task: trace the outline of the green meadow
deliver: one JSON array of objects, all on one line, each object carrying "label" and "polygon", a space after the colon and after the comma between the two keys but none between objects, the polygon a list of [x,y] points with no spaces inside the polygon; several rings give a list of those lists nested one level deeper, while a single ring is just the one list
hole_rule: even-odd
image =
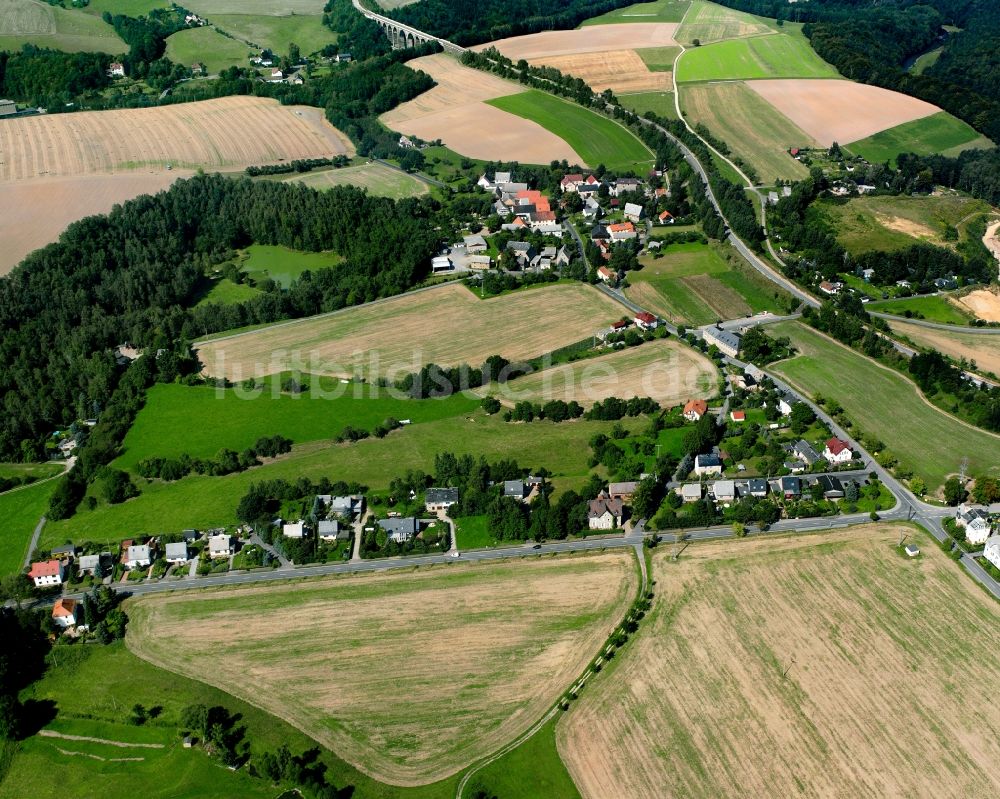
[{"label": "green meadow", "polygon": [[675,60],[677,56],[681,51],[681,47],[672,46],[658,47],[638,49],[636,52],[650,71],[655,71],[672,72]]},{"label": "green meadow", "polygon": [[247,301],[260,294],[259,290],[245,283],[237,284],[226,278],[212,280],[208,289],[198,301],[195,307],[213,304],[237,304]]},{"label": "green meadow", "polygon": [[209,18],[215,26],[229,34],[263,48],[270,48],[274,53],[287,54],[291,43],[295,43],[303,55],[309,55],[336,41],[338,35],[322,24],[322,4],[317,2],[314,14],[284,14],[280,15],[239,13],[235,14],[214,14]]},{"label": "green meadow", "polygon": [[862,156],[871,163],[895,162],[896,156],[902,153],[915,153],[919,155],[941,154],[947,156],[954,156],[966,149],[987,149],[993,146],[992,142],[979,134],[969,125],[944,111],[885,130],[845,146],[851,153]]},{"label": "green meadow", "polygon": [[0,5],[0,50],[18,50],[25,44],[71,52],[88,51],[115,54],[126,52],[128,48],[111,26],[105,23],[100,17],[85,13],[81,10],[52,5],[38,0],[4,0]]},{"label": "green meadow", "polygon": [[618,98],[622,105],[642,116],[651,111],[661,117],[669,119],[677,119],[678,117],[674,100],[674,94],[670,92],[648,92],[622,95]]},{"label": "green meadow", "polygon": [[47,510],[49,499],[57,484],[56,480],[46,481],[0,494],[0,556],[0,576],[15,573],[21,570],[34,529]]},{"label": "green meadow", "polygon": [[682,81],[700,81],[773,78],[830,78],[839,76],[836,69],[822,60],[815,52],[804,37],[797,35],[775,34],[749,38],[729,40],[687,50],[679,61],[677,80]]},{"label": "green meadow", "polygon": [[947,297],[938,295],[912,297],[874,303],[869,306],[869,310],[890,314],[905,316],[908,310],[912,316],[932,322],[965,326],[974,318],[972,314],[964,311],[955,305],[948,301]]},{"label": "green meadow", "polygon": [[321,191],[340,185],[351,185],[365,189],[372,195],[388,197],[394,199],[419,196],[428,193],[428,185],[412,175],[379,163],[372,162],[338,169],[328,169],[318,170],[288,178],[288,182],[296,182]]},{"label": "green meadow", "polygon": [[599,16],[584,21],[580,27],[609,24],[664,22],[680,22],[688,9],[690,4],[688,0],[655,0],[655,2],[640,3],[613,10]]},{"label": "green meadow", "polygon": [[640,168],[652,162],[652,152],[629,131],[618,123],[575,104],[538,90],[528,91],[487,101],[491,105],[513,114],[536,122],[565,141],[590,165],[604,164],[609,170],[623,170]]},{"label": "green meadow", "polygon": [[204,64],[209,74],[214,75],[232,66],[249,66],[248,58],[249,50],[248,45],[223,36],[211,26],[185,29],[174,34],[167,39],[166,57],[175,62],[188,67],[197,62]]},{"label": "green meadow", "polygon": [[336,265],[343,259],[340,255],[330,252],[315,253],[298,251],[282,246],[253,244],[244,250],[240,266],[253,280],[271,279],[286,288],[306,270],[314,271]]}]

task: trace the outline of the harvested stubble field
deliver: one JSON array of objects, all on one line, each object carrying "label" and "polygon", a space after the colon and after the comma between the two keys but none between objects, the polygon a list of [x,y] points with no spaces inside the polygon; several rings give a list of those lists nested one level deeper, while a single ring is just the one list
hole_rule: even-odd
[{"label": "harvested stubble field", "polygon": [[501,746],[534,723],[594,656],[634,596],[637,578],[631,553],[484,565],[432,567],[413,573],[329,579],[305,583],[151,598],[129,604],[129,648],[158,666],[216,685],[290,722],[372,777],[396,785],[421,785],[442,779]]},{"label": "harvested stubble field", "polygon": [[894,321],[890,323],[892,330],[906,337],[917,345],[933,348],[958,360],[963,358],[969,361],[974,361],[978,370],[985,370],[1000,375],[1000,336],[971,332],[959,327],[953,332]]},{"label": "harvested stubble field", "polygon": [[90,215],[107,213],[115,206],[143,194],[154,194],[169,187],[174,180],[189,175],[186,171],[175,170],[171,172],[139,173],[119,175],[52,178],[0,183],[0,240],[4,245],[0,252],[0,275],[6,274],[31,252],[56,240],[70,224]]},{"label": "harvested stubble field", "polygon": [[40,0],[3,0],[0,4],[0,49],[18,50],[25,44],[71,52],[82,51],[105,52],[115,54],[124,52],[128,49],[126,44],[119,38],[112,27],[99,18],[76,9],[69,9],[45,3]]},{"label": "harvested stubble field", "polygon": [[287,180],[291,182],[297,182],[321,191],[341,185],[353,185],[367,190],[370,194],[398,199],[419,196],[428,192],[428,185],[412,175],[379,163],[374,162],[340,169],[317,170],[303,175],[297,175]]},{"label": "harvested stubble field", "polygon": [[380,121],[391,129],[430,141],[440,139],[454,151],[473,158],[546,164],[553,160],[565,160],[583,165],[583,160],[566,142],[537,123],[505,112],[488,104],[484,101],[524,91],[523,87],[484,72],[463,66],[454,58],[444,53],[414,59],[407,65],[431,75],[437,85],[427,92],[381,116]]},{"label": "harvested stubble field", "polygon": [[670,71],[651,71],[641,56],[634,50],[617,50],[571,55],[538,57],[529,59],[530,64],[549,66],[583,80],[596,92],[609,88],[616,93],[658,91],[670,91],[672,87],[672,77]]},{"label": "harvested stubble field", "polygon": [[768,20],[701,0],[693,0],[676,35],[677,41],[690,44],[696,39],[703,43],[725,39],[738,38],[768,33],[774,30]]},{"label": "harvested stubble field", "polygon": [[847,143],[856,141],[900,124],[939,113],[939,108],[922,100],[875,86],[843,80],[775,79],[750,81],[747,85],[821,145],[828,148],[833,142]]},{"label": "harvested stubble field", "polygon": [[685,85],[679,88],[684,115],[692,122],[705,124],[712,133],[726,142],[734,153],[741,157],[757,171],[760,181],[766,184],[778,179],[799,180],[809,175],[807,168],[788,154],[789,147],[815,146],[816,141],[793,121],[770,105],[747,86],[755,87],[759,80],[748,83],[732,82]]},{"label": "harvested stubble field", "polygon": [[199,355],[208,374],[239,379],[278,373],[292,368],[301,357],[301,368],[310,373],[351,376],[357,370],[368,376],[380,375],[399,378],[430,362],[442,365],[481,364],[490,354],[500,354],[512,360],[534,357],[584,339],[620,317],[620,305],[588,285],[553,285],[480,301],[464,285],[449,285],[331,314],[198,343]]},{"label": "harvested stubble field", "polygon": [[512,60],[527,59],[543,60],[548,57],[573,55],[632,49],[653,48],[675,45],[676,23],[665,23],[645,22],[628,25],[595,25],[575,30],[549,31],[502,39],[476,46],[473,50],[480,51],[493,47]]},{"label": "harvested stubble field", "polygon": [[671,406],[692,398],[709,398],[716,393],[717,371],[711,361],[691,348],[674,340],[660,340],[594,358],[556,366],[516,380],[506,385],[498,395],[515,400],[529,399],[542,402],[554,399],[568,401],[575,400],[586,407],[596,401],[610,397],[629,398],[633,396],[650,397],[665,406]]},{"label": "harvested stubble field", "polygon": [[271,163],[284,159],[327,157],[338,154],[353,154],[354,149],[349,140],[326,121],[322,110],[303,106],[282,106],[272,99],[249,97],[228,98],[142,109],[115,110],[28,117],[6,121],[0,128],[0,182],[48,176],[74,176],[129,171],[148,166],[178,166],[216,168]]},{"label": "harvested stubble field", "polygon": [[979,687],[1000,681],[1000,613],[997,606],[922,534],[907,526],[900,529],[924,550],[917,560],[907,560],[896,551],[900,527],[874,524],[820,537],[716,543],[690,547],[677,563],[665,552],[653,556],[657,595],[644,631],[585,692],[556,728],[558,750],[583,796],[655,799],[665,796],[706,797],[987,797],[1000,793],[1000,707],[984,698]]}]

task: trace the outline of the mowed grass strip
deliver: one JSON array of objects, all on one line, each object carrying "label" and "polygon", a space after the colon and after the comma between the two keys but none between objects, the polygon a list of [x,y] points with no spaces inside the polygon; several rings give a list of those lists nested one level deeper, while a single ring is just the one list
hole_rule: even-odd
[{"label": "mowed grass strip", "polygon": [[153,598],[128,604],[130,650],[159,666],[217,685],[293,724],[374,778],[397,785],[420,785],[443,779],[510,740],[533,724],[593,657],[635,595],[637,576],[631,552],[487,565],[440,566],[415,573],[333,579],[290,585]]},{"label": "mowed grass strip", "polygon": [[948,475],[958,473],[964,458],[968,458],[968,474],[1000,474],[1000,436],[970,426],[929,404],[914,384],[900,374],[885,368],[799,323],[791,322],[772,326],[768,331],[773,335],[788,335],[800,354],[792,359],[774,364],[772,369],[810,397],[817,394],[837,401],[860,429],[881,439],[902,464],[924,479],[932,492],[943,484]]},{"label": "mowed grass strip", "polygon": [[481,301],[463,285],[450,284],[430,290],[417,292],[328,315],[265,328],[227,338],[217,338],[198,344],[198,353],[208,373],[240,380],[299,368],[317,374],[350,376],[359,371],[368,376],[384,375],[394,380],[431,362],[443,365],[480,365],[491,354],[501,354],[511,360],[534,357],[589,337],[621,316],[620,306],[591,286],[559,284]]},{"label": "mowed grass strip", "polygon": [[622,105],[642,116],[651,111],[659,116],[669,119],[678,119],[673,92],[648,92],[643,93],[620,95],[619,99]]},{"label": "mowed grass strip", "polygon": [[515,115],[535,122],[562,139],[589,164],[603,164],[611,170],[629,170],[648,164],[653,158],[651,151],[628,130],[616,122],[575,104],[538,90],[529,91],[488,100],[488,104]]},{"label": "mowed grass strip", "polygon": [[412,175],[378,163],[372,163],[338,169],[318,170],[288,179],[321,191],[341,185],[351,185],[366,189],[370,194],[398,199],[423,195],[429,192],[427,184]]},{"label": "mowed grass strip", "polygon": [[681,104],[684,114],[692,124],[703,123],[716,136],[726,142],[732,151],[756,169],[760,182],[767,184],[779,179],[799,180],[807,176],[807,168],[788,154],[788,148],[814,145],[814,140],[800,128],[741,82],[684,85],[680,89]]},{"label": "mowed grass strip", "polygon": [[0,565],[0,576],[17,573],[22,569],[32,535],[36,526],[47,510],[49,500],[59,481],[49,480],[0,494]]},{"label": "mowed grass strip", "polygon": [[687,50],[680,59],[677,76],[679,81],[698,81],[773,78],[829,78],[838,76],[836,69],[822,60],[811,47],[806,39],[800,35],[774,34],[744,39],[729,40]]},{"label": "mowed grass strip", "polygon": [[[1000,677],[1000,613],[999,606],[942,554],[928,536],[911,526],[875,525],[803,538],[694,545],[675,563],[666,550],[653,555],[654,606],[637,638],[590,685],[556,727],[557,749],[583,795],[641,799],[740,796],[933,796],[954,799],[1000,793],[1000,709],[963,686],[996,684]],[[919,559],[907,560],[895,549],[901,532],[923,550]]]},{"label": "mowed grass strip", "polygon": [[872,163],[895,162],[896,156],[902,153],[916,153],[920,155],[939,154],[953,156],[966,149],[988,149],[994,145],[991,141],[978,133],[970,125],[943,111],[929,116],[899,125],[846,145],[849,151],[864,158]]},{"label": "mowed grass strip", "polygon": [[650,71],[672,72],[677,55],[682,51],[679,47],[658,47],[656,48],[647,48],[639,49],[635,51],[646,65]]}]

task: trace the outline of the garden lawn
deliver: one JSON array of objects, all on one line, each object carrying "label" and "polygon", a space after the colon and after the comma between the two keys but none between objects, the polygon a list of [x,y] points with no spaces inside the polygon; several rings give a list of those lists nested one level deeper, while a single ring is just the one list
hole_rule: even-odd
[{"label": "garden lawn", "polygon": [[966,149],[987,149],[993,146],[992,142],[979,134],[968,124],[943,111],[880,132],[845,146],[850,152],[863,157],[871,163],[889,162],[894,165],[897,154],[910,152],[925,155],[937,154],[953,156]]},{"label": "garden lawn", "polygon": [[166,57],[175,62],[189,67],[194,63],[199,62],[204,64],[209,74],[214,75],[232,66],[248,67],[248,46],[241,42],[225,37],[213,28],[207,26],[182,30],[168,37],[167,42]]},{"label": "garden lawn", "polygon": [[575,104],[538,90],[529,91],[489,100],[489,104],[520,117],[534,121],[562,139],[589,164],[603,164],[610,170],[634,170],[648,165],[653,157],[651,151],[629,131],[618,123]]},{"label": "garden lawn", "polygon": [[226,278],[221,278],[213,281],[210,288],[198,302],[195,307],[213,304],[238,304],[250,300],[261,293],[258,289],[245,283],[237,284]]},{"label": "garden lawn", "polygon": [[0,556],[0,576],[16,573],[22,569],[32,535],[37,524],[48,508],[49,499],[58,484],[58,480],[49,480],[0,494]]},{"label": "garden lawn", "polygon": [[651,92],[623,95],[618,96],[623,106],[642,116],[651,111],[657,115],[669,119],[678,119],[673,92]]},{"label": "garden lawn", "polygon": [[799,35],[775,34],[743,39],[733,39],[687,50],[678,63],[677,80],[682,81],[701,81],[776,78],[829,78],[838,76],[836,69],[822,60],[815,52],[804,37]]},{"label": "garden lawn", "polygon": [[476,549],[494,546],[498,543],[494,536],[488,530],[488,517],[484,514],[479,516],[469,516],[453,519],[456,527],[456,548],[461,551],[469,549]]},{"label": "garden lawn", "polygon": [[907,311],[911,312],[911,317],[920,318],[932,322],[967,326],[969,321],[974,318],[972,314],[965,312],[943,295],[927,295],[923,296],[898,299],[869,304],[869,310],[884,313],[905,316]]},{"label": "garden lawn", "polygon": [[256,280],[270,278],[286,288],[306,270],[316,270],[333,266],[342,260],[341,256],[332,252],[302,252],[278,245],[266,245],[252,244],[244,252],[244,258],[240,263],[241,268],[251,277]]},{"label": "garden lawn", "polygon": [[680,22],[688,8],[690,4],[687,0],[655,0],[655,2],[640,3],[613,10],[600,16],[589,19],[583,22],[580,27],[595,25],[627,23],[670,22]]},{"label": "garden lawn", "polygon": [[949,475],[958,473],[964,458],[968,458],[968,474],[1000,474],[1000,437],[970,426],[929,404],[914,384],[902,376],[796,322],[786,322],[770,327],[768,332],[773,336],[787,335],[801,355],[775,364],[770,368],[808,396],[820,395],[837,401],[859,429],[882,440],[889,451],[898,457],[901,464],[923,478],[931,492],[940,487]]}]

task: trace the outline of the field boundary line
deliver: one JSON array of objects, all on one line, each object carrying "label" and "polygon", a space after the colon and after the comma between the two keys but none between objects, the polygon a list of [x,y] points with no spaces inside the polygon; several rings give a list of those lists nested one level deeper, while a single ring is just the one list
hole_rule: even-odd
[{"label": "field boundary line", "polygon": [[48,729],[39,730],[39,736],[75,741],[93,742],[123,748],[139,748],[162,749],[166,748],[164,744],[156,743],[135,743],[116,741],[97,737],[68,734]]}]

